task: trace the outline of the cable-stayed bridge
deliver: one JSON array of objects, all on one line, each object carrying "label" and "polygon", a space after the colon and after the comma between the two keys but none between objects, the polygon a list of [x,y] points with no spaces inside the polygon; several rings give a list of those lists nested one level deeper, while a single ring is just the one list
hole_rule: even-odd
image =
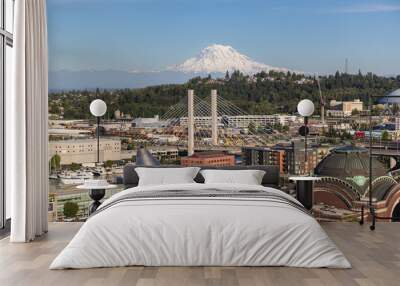
[{"label": "cable-stayed bridge", "polygon": [[193,90],[188,90],[188,96],[169,108],[167,112],[160,118],[163,123],[163,133],[166,135],[175,135],[179,140],[174,144],[182,148],[187,148],[189,154],[193,154],[194,150],[209,149],[222,149],[228,147],[236,148],[246,146],[264,146],[271,142],[271,137],[274,131],[266,126],[271,126],[277,123],[277,119],[272,116],[264,115],[251,115],[246,112],[227,100],[218,95],[216,90],[212,90],[210,96],[202,99],[195,95]]}]

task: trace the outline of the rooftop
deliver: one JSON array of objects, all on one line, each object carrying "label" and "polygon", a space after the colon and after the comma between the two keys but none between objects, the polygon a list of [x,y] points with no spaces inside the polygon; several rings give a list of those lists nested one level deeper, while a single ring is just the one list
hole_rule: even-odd
[{"label": "rooftop", "polygon": [[[340,179],[347,182],[352,185],[363,193],[368,186],[365,179],[369,178],[369,154],[367,149],[349,145],[333,149],[328,156],[325,157],[315,168],[315,174],[324,177],[332,177]],[[373,158],[372,165],[372,170],[373,178],[375,179],[379,177],[386,176],[388,172],[382,163],[375,158]]]},{"label": "rooftop", "polygon": [[225,152],[215,151],[208,151],[206,152],[199,152],[195,153],[191,156],[186,157],[189,158],[210,158],[226,156],[232,156],[232,155],[224,153]]},{"label": "rooftop", "polygon": [[333,153],[367,153],[368,151],[368,149],[351,145],[348,145],[344,146],[338,147],[332,150]]},{"label": "rooftop", "polygon": [[387,104],[400,103],[400,89],[396,89],[388,94],[380,98],[379,98],[378,102],[382,104]]},{"label": "rooftop", "polygon": [[[49,141],[49,144],[73,144],[86,143],[90,143],[97,142],[97,139],[95,138],[89,138],[85,139],[77,139],[59,140],[55,140]],[[108,142],[112,141],[119,142],[121,141],[114,138],[100,138],[100,142]]]},{"label": "rooftop", "polygon": [[49,135],[50,134],[77,134],[86,133],[90,134],[92,132],[89,130],[74,129],[58,128],[52,128],[48,130]]}]

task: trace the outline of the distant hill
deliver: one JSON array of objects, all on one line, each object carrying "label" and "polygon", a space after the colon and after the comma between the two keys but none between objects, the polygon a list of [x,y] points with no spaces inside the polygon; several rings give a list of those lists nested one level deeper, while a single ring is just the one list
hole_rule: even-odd
[{"label": "distant hill", "polygon": [[[217,89],[220,95],[242,109],[251,114],[295,113],[298,100],[306,98],[313,100],[318,113],[320,99],[316,82],[314,77],[289,72],[285,73],[272,71],[267,72],[261,72],[251,76],[236,71],[217,78],[210,76],[202,77],[198,76],[180,84],[165,84],[136,89],[101,89],[54,92],[49,95],[49,109],[50,113],[62,115],[67,119],[76,119],[91,118],[89,111],[89,103],[96,98],[101,98],[107,102],[108,108],[108,117],[113,118],[114,110],[119,110],[125,114],[129,114],[134,117],[149,117],[157,114],[162,115],[172,106],[184,98],[187,94],[187,89],[194,89],[197,96],[205,98],[210,95],[211,89]],[[383,95],[396,89],[400,88],[400,76],[394,77],[384,77],[368,74],[343,74],[336,72],[337,74],[319,77],[323,96],[327,102],[332,99],[341,100],[350,100],[358,98],[366,102],[369,94],[374,95]]]},{"label": "distant hill", "polygon": [[65,70],[61,71],[53,71],[49,73],[49,87],[50,91],[70,90],[78,90],[87,89],[92,90],[97,88],[104,89],[133,88],[140,88],[163,84],[179,84],[184,83],[194,76],[204,76],[204,74],[196,74],[171,71],[155,72],[131,72],[114,70],[94,71],[72,71]]}]

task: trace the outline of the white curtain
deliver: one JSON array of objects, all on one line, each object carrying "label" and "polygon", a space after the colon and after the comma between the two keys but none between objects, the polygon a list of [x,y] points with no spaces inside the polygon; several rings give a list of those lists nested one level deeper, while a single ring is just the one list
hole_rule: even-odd
[{"label": "white curtain", "polygon": [[48,198],[48,138],[47,134],[48,122],[48,69],[46,0],[15,0],[14,46],[13,94],[6,99],[7,110],[6,115],[6,187],[11,189],[11,233],[10,242],[26,242],[30,241],[46,232],[48,228],[47,218]]}]

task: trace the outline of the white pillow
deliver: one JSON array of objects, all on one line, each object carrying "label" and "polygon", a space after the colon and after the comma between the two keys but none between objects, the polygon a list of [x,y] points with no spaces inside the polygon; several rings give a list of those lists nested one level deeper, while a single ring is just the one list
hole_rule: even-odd
[{"label": "white pillow", "polygon": [[200,171],[205,180],[205,184],[216,183],[231,183],[238,184],[257,185],[262,185],[262,180],[266,172],[261,170],[220,170],[208,169]]},{"label": "white pillow", "polygon": [[150,168],[138,167],[134,169],[138,175],[139,179],[138,186],[156,185],[175,184],[195,183],[194,179],[201,168],[196,167],[176,168]]}]

